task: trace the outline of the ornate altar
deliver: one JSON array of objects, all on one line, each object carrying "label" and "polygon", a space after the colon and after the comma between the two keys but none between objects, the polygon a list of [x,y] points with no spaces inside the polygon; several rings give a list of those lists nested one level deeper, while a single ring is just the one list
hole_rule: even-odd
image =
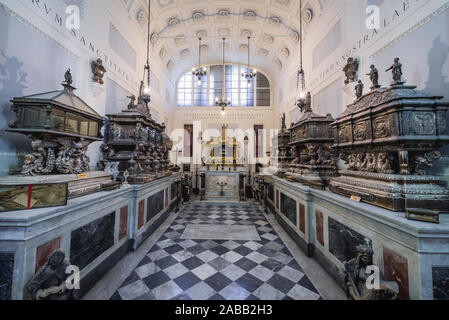
[{"label": "ornate altar", "polygon": [[286,173],[287,178],[316,188],[323,189],[334,175],[334,167],[331,147],[334,141],[332,129],[330,125],[334,120],[330,114],[323,116],[318,115],[313,112],[310,103],[305,110],[304,116],[295,124],[289,129],[291,133],[291,140],[290,145],[293,158],[289,167],[289,172]]},{"label": "ornate altar", "polygon": [[126,109],[119,113],[107,115],[108,119],[107,134],[106,142],[102,145],[103,157],[103,161],[102,166],[109,162],[118,163],[118,179],[123,180],[123,172],[129,171],[129,183],[134,184],[144,184],[172,174],[169,158],[169,152],[172,148],[172,144],[169,138],[165,133],[165,125],[161,125],[155,122],[151,117],[149,110],[143,102],[141,96],[135,105],[135,96],[130,96],[131,101]]},{"label": "ornate altar", "polygon": [[[31,139],[32,152],[25,155],[21,176],[9,176],[2,179],[1,186],[5,192],[2,196],[13,197],[19,191],[14,189],[15,185],[19,190],[25,185],[39,189],[36,185],[45,185],[54,190],[57,184],[62,184],[59,192],[65,195],[65,188],[68,183],[68,199],[101,190],[112,183],[111,176],[103,172],[88,172],[90,160],[87,154],[87,148],[92,142],[103,140],[100,131],[103,125],[103,120],[101,116],[81,99],[73,93],[76,88],[72,87],[72,77],[69,69],[67,70],[62,90],[22,97],[13,99],[11,108],[16,114],[16,119],[6,131],[28,135]],[[37,207],[60,205],[61,199],[47,202],[39,198]],[[20,208],[25,209],[31,208],[30,201],[18,204]]]},{"label": "ornate altar", "polygon": [[225,167],[240,166],[239,160],[240,156],[239,157],[240,144],[235,137],[227,137],[226,132],[227,126],[222,126],[222,136],[218,138],[213,138],[210,142],[206,143],[207,153],[208,157],[204,163],[208,166],[215,166],[224,168]]},{"label": "ornate altar", "polygon": [[401,80],[402,71],[397,59],[397,65],[393,73],[395,82],[390,88],[377,88],[374,84],[372,91],[364,95],[354,103],[348,106],[345,112],[332,124],[335,138],[334,148],[340,151],[340,159],[346,162],[346,168],[340,172],[341,176],[332,179],[329,186],[333,192],[395,211],[404,211],[410,208],[430,208],[447,212],[449,208],[449,191],[438,177],[430,175],[428,170],[441,155],[437,149],[449,143],[449,135],[447,130],[446,115],[449,108],[449,103],[441,101],[442,97],[431,96],[418,91],[415,86],[405,86]]},{"label": "ornate altar", "polygon": [[[282,178],[285,177],[286,172],[288,171],[289,165],[293,159],[291,152],[291,148],[290,144],[291,136],[290,132],[287,129],[285,122],[285,114],[283,114],[281,129],[280,133],[272,139],[272,144],[277,145],[278,153],[277,151],[278,165],[278,169],[276,175]],[[277,139],[277,144],[276,142]]]}]

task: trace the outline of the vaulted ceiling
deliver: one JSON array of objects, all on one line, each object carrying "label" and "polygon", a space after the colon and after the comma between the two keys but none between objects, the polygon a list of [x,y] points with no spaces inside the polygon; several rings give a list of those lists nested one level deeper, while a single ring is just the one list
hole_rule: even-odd
[{"label": "vaulted ceiling", "polygon": [[[151,0],[151,40],[152,64],[156,63],[163,66],[173,83],[181,75],[193,66],[198,65],[199,36],[203,37],[202,53],[203,63],[222,63],[222,38],[226,36],[226,62],[246,63],[248,54],[247,37],[251,35],[251,45],[250,49],[251,65],[267,73],[272,79],[276,79],[282,70],[287,70],[299,49],[299,0]],[[142,28],[142,32],[146,35],[146,29],[148,6],[148,0],[122,0],[129,13]],[[322,14],[325,3],[335,0],[303,0],[304,32]]]}]

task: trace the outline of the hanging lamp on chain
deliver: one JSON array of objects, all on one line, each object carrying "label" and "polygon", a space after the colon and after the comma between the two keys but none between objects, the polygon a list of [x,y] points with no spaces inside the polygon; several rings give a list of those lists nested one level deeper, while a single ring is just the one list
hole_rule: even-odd
[{"label": "hanging lamp on chain", "polygon": [[207,72],[207,68],[204,66],[203,68],[201,65],[201,55],[202,45],[201,43],[202,39],[203,38],[199,37],[199,62],[198,67],[197,69],[193,68],[192,70],[192,74],[197,78],[199,85],[201,85],[203,77],[206,76]]},{"label": "hanging lamp on chain", "polygon": [[[149,58],[150,60],[150,39],[151,7],[151,0],[148,0],[149,4],[148,9],[148,20],[147,18],[148,23],[147,46],[147,59],[145,67],[144,65],[144,70],[143,79],[141,82],[140,97],[148,108],[148,104],[151,100],[150,93],[150,78],[151,74],[150,63]],[[146,83],[145,85],[145,81],[146,79]]]},{"label": "hanging lamp on chain", "polygon": [[242,73],[242,77],[246,79],[249,85],[256,77],[257,75],[257,70],[251,70],[250,67],[250,36],[248,36],[248,48],[247,46],[248,52],[248,64],[247,69],[246,71]]},{"label": "hanging lamp on chain", "polygon": [[298,99],[296,101],[296,105],[302,112],[308,103],[309,98],[310,94],[306,92],[305,76],[305,72],[303,66],[303,26],[302,11],[303,9],[302,4],[302,0],[300,0],[300,32],[299,36],[300,48],[300,68],[297,73],[297,91],[299,91]]},{"label": "hanging lamp on chain", "polygon": [[[226,107],[231,105],[231,99],[226,99],[226,96],[224,83],[223,81],[222,94],[220,100],[217,96],[215,102],[216,106],[218,106],[222,108],[222,113],[221,111],[222,116],[225,116],[226,112],[225,109]],[[223,70],[225,67],[225,46],[226,48],[225,42],[226,38],[223,38]]]}]

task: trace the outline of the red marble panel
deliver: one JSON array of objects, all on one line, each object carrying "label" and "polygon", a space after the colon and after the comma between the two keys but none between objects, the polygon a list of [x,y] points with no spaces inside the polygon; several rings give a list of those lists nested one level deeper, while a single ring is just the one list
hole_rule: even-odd
[{"label": "red marble panel", "polygon": [[383,248],[384,274],[387,281],[393,281],[397,283],[399,287],[399,291],[398,300],[410,300],[409,291],[408,263],[409,262],[405,258],[388,249],[389,248]]},{"label": "red marble panel", "polygon": [[279,202],[279,190],[276,190],[276,207],[279,211],[280,200]]},{"label": "red marble panel", "polygon": [[56,250],[60,248],[60,246],[61,238],[57,238],[53,240],[42,245],[36,249],[36,263],[35,270],[36,272],[47,262],[50,255],[52,253]]},{"label": "red marble panel", "polygon": [[119,240],[123,239],[127,234],[128,220],[128,206],[121,208],[120,213],[119,235]]},{"label": "red marble panel", "polygon": [[145,206],[145,200],[141,200],[139,203],[138,208],[138,230],[140,230],[144,225]]},{"label": "red marble panel", "polygon": [[316,238],[321,245],[324,246],[324,219],[322,211],[316,210]]},{"label": "red marble panel", "polygon": [[305,214],[305,207],[304,205],[300,203],[299,206],[299,226],[300,230],[304,235],[306,231],[305,230],[306,228],[305,223],[306,225]]}]

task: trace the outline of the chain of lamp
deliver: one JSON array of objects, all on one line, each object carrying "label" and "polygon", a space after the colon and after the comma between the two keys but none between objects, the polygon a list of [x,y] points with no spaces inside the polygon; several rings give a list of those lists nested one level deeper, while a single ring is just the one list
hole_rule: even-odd
[{"label": "chain of lamp", "polygon": [[201,55],[202,47],[201,43],[202,39],[203,38],[199,37],[199,60],[198,69],[193,68],[192,71],[193,75],[198,78],[197,79],[200,86],[202,82],[202,78],[207,75],[207,71],[206,67],[202,67],[201,64]]},{"label": "chain of lamp", "polygon": [[299,88],[300,83],[301,85],[301,90],[299,94],[299,96],[295,104],[302,111],[306,105],[307,102],[305,90],[306,92],[305,73],[303,66],[303,31],[302,8],[302,0],[300,0],[300,30],[299,34],[300,50],[300,68],[297,73],[297,91]]},{"label": "chain of lamp", "polygon": [[[222,96],[220,100],[217,96],[215,102],[215,105],[221,107],[222,109],[222,114],[224,117],[225,113],[225,109],[226,107],[231,105],[231,99],[226,99],[225,94],[225,89],[224,84],[223,82],[222,92]],[[225,50],[226,46],[225,42],[226,38],[223,38],[223,69],[225,66]]]},{"label": "chain of lamp", "polygon": [[[141,83],[141,88],[144,86],[143,92],[140,92],[140,95],[143,101],[146,105],[148,108],[148,104],[151,100],[150,94],[151,72],[149,59],[150,51],[150,34],[151,12],[151,0],[149,0],[148,3],[148,25],[147,46],[147,60],[144,69],[143,79]],[[144,87],[145,77],[146,76],[147,83]]]},{"label": "chain of lamp", "polygon": [[247,46],[248,52],[248,66],[246,71],[242,73],[242,77],[246,79],[248,83],[248,85],[256,78],[257,74],[257,70],[255,70],[251,71],[250,68],[250,36],[248,36],[248,48]]}]

